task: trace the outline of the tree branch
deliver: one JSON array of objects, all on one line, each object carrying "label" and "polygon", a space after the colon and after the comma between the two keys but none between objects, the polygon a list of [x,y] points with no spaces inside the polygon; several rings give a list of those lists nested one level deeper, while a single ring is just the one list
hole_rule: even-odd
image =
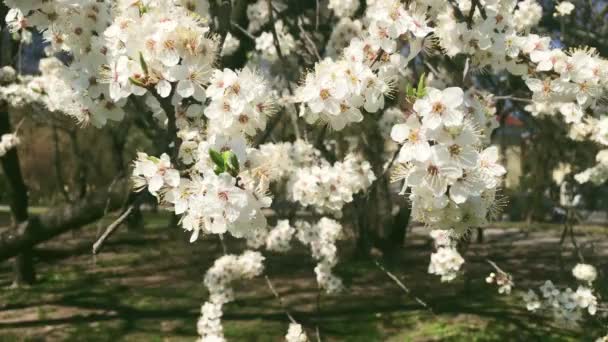
[{"label": "tree branch", "polygon": [[109,225],[105,231],[95,243],[94,243],[92,251],[93,251],[93,254],[97,254],[105,242],[117,229],[127,218],[135,208],[135,204],[131,204],[113,223]]},{"label": "tree branch", "polygon": [[79,228],[83,226],[91,223],[103,217],[106,212],[106,203],[109,210],[115,210],[119,208],[123,205],[126,186],[118,186],[116,190],[103,190],[91,193],[81,200],[73,204],[69,204],[57,207],[46,212],[38,216],[30,216],[28,220],[22,223],[22,228],[17,233],[10,229],[5,229],[0,235],[0,261],[8,259],[17,255],[21,252],[70,230]]}]

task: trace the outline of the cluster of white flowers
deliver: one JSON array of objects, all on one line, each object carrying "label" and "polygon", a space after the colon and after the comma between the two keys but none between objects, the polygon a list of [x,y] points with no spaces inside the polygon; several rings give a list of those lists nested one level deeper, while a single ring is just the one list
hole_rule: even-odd
[{"label": "cluster of white flowers", "polygon": [[[20,85],[15,85],[11,90],[17,98],[22,98],[25,103],[40,102],[48,105],[51,111],[57,110],[56,106],[63,112],[74,117],[81,122],[91,122],[97,126],[102,125],[108,118],[121,119],[122,115],[114,110],[115,105],[108,103],[108,88],[97,84],[97,73],[100,66],[106,61],[104,55],[107,51],[104,40],[98,33],[103,33],[111,20],[111,5],[105,2],[74,0],[57,2],[37,1],[16,1],[10,0],[5,2],[11,9],[7,18],[9,26],[13,31],[24,30],[35,26],[41,32],[45,41],[50,42],[45,49],[49,54],[61,51],[68,51],[74,59],[69,67],[64,66],[58,61],[40,65],[42,76],[24,79]],[[48,90],[47,94],[38,90]],[[17,102],[17,107],[25,104]]]},{"label": "cluster of white flowers", "polygon": [[[295,101],[307,104],[302,106],[300,115],[305,117],[307,122],[312,123],[319,121],[327,123],[335,130],[341,130],[347,125],[354,122],[359,122],[364,119],[360,109],[362,105],[368,112],[375,112],[384,106],[384,98],[391,90],[391,77],[383,78],[374,73],[370,67],[365,64],[343,60],[336,62],[330,59],[325,59],[315,65],[314,72],[307,74],[304,85],[296,90]],[[347,49],[352,52],[353,43]]]},{"label": "cluster of white flowers", "polygon": [[197,324],[197,328],[198,332],[201,337],[200,342],[213,342],[224,341],[223,331],[221,323],[222,310],[222,306],[234,299],[234,294],[230,285],[234,280],[251,279],[260,275],[263,271],[264,267],[263,262],[265,258],[258,252],[250,251],[246,251],[241,255],[226,255],[216,260],[213,265],[207,272],[205,276],[204,282],[209,292],[209,300],[203,304],[201,311],[202,314]]},{"label": "cluster of white flowers", "polygon": [[[262,32],[255,40],[256,46],[256,50],[260,51],[262,58],[272,62],[276,61],[278,58],[278,54],[274,42],[274,38],[272,32]],[[279,20],[274,23],[282,55],[285,57],[290,55],[296,49],[296,42],[292,35],[288,31],[282,21]]]},{"label": "cluster of white flowers", "polygon": [[269,15],[267,0],[259,0],[254,3],[247,6],[247,16],[249,24],[248,31],[252,32],[256,32],[260,30],[260,28],[266,24],[270,18]]},{"label": "cluster of white flowers", "polygon": [[328,7],[330,9],[334,12],[336,16],[341,17],[349,17],[353,16],[359,7],[359,0],[329,0]]},{"label": "cluster of white flowers", "polygon": [[428,269],[428,273],[440,276],[442,282],[454,280],[465,261],[455,248],[454,237],[453,231],[449,230],[432,230],[430,234],[437,249],[430,257],[430,263]]},{"label": "cluster of white flowers", "polygon": [[4,85],[9,84],[15,81],[17,77],[17,74],[13,67],[9,66],[5,66],[1,68],[0,69],[0,84]]},{"label": "cluster of white flowers", "polygon": [[338,262],[336,242],[344,237],[341,224],[333,219],[324,217],[314,224],[303,221],[298,221],[295,223],[296,229],[296,236],[300,242],[305,245],[309,245],[313,256],[318,262],[315,268],[315,272],[317,276],[317,283],[328,293],[335,293],[341,291],[343,287],[342,280],[332,273],[332,269]]},{"label": "cluster of white flowers", "polygon": [[495,283],[498,287],[498,294],[510,294],[513,286],[514,286],[511,275],[504,272],[499,271],[498,274],[491,272],[489,276],[486,278],[486,282],[490,284]]},{"label": "cluster of white flowers", "polygon": [[597,271],[593,265],[587,264],[581,264],[579,263],[573,268],[572,273],[575,278],[580,281],[590,284],[597,278]]},{"label": "cluster of white flowers", "polygon": [[9,134],[3,134],[0,138],[0,157],[2,157],[10,150],[14,148],[20,144],[20,140],[18,136],[17,135],[12,133],[7,133]]},{"label": "cluster of white flowers", "polygon": [[344,204],[352,202],[354,195],[365,190],[374,182],[376,178],[369,163],[353,155],[347,155],[344,161],[340,161],[336,162],[332,165],[327,162],[317,165],[299,168],[290,179],[288,191],[291,195],[291,199],[300,203],[304,206],[311,206],[319,213],[324,214],[329,213],[339,217]]},{"label": "cluster of white flowers", "polygon": [[309,340],[308,339],[301,325],[299,324],[294,323],[290,323],[287,334],[286,334],[285,338],[286,342],[306,342]]},{"label": "cluster of white flowers", "polygon": [[273,181],[290,178],[295,174],[298,169],[321,163],[321,153],[309,143],[302,140],[297,140],[294,142],[268,143],[260,145],[257,149],[250,151],[249,159],[251,168],[261,170]]},{"label": "cluster of white flowers", "polygon": [[280,252],[286,252],[291,248],[290,243],[292,238],[295,233],[295,228],[291,227],[288,220],[279,220],[274,228],[271,229],[266,237],[266,248],[271,251]]},{"label": "cluster of white flowers", "polygon": [[167,5],[163,2],[153,1],[146,3],[144,10],[128,1],[119,1],[118,8],[122,10],[113,17],[112,25],[104,32],[105,41],[108,50],[106,54],[107,60],[103,81],[109,84],[109,95],[115,102],[132,94],[143,95],[150,89],[154,88],[160,97],[168,97],[172,90],[172,83],[176,82],[175,91],[181,98],[192,97],[200,102],[206,98],[203,86],[208,82],[211,75],[211,67],[216,58],[217,43],[215,38],[208,36],[209,29],[204,18],[192,15],[188,8],[176,5]]},{"label": "cluster of white flowers", "polygon": [[262,77],[248,68],[235,72],[229,69],[219,70],[214,71],[206,92],[211,101],[204,111],[204,115],[209,119],[209,132],[231,136],[241,132],[251,136],[255,135],[257,131],[265,128],[267,117],[273,114],[275,110],[274,101],[268,86]]},{"label": "cluster of white flowers", "polygon": [[[590,182],[598,185],[602,184],[608,180],[608,149],[603,149],[597,153],[596,158],[596,165],[585,170],[579,173],[574,176],[575,180],[580,183],[585,183]],[[605,120],[608,125],[608,116]]]},{"label": "cluster of white flowers", "polygon": [[575,8],[575,5],[569,1],[560,1],[559,4],[555,6],[555,11],[554,16],[557,17],[563,16],[567,16],[571,14]]},{"label": "cluster of white flowers", "polygon": [[266,221],[261,209],[270,206],[271,200],[267,195],[267,183],[243,176],[241,179],[236,173],[222,172],[217,174],[209,168],[200,173],[193,174],[188,178],[181,178],[179,172],[171,164],[169,157],[165,154],[158,158],[149,156],[144,153],[139,153],[133,172],[133,177],[136,188],[140,190],[146,188],[154,195],[158,196],[162,204],[169,205],[176,214],[183,215],[181,222],[184,229],[192,232],[191,242],[195,241],[201,232],[205,234],[223,234],[227,232],[238,238],[247,237],[254,231],[266,227]]},{"label": "cluster of white flowers", "polygon": [[598,307],[598,301],[593,292],[592,282],[597,277],[597,272],[592,265],[584,264],[577,264],[572,271],[573,275],[584,284],[579,285],[576,291],[568,287],[560,291],[549,279],[539,288],[543,298],[539,297],[535,291],[531,289],[523,295],[523,299],[529,311],[535,311],[541,309],[546,309],[551,311],[555,319],[566,324],[573,325],[577,324],[582,318],[582,311],[585,310],[591,315],[595,315]]},{"label": "cluster of white flowers", "polygon": [[540,4],[535,0],[525,0],[517,3],[517,9],[514,13],[513,17],[515,28],[518,32],[529,31],[532,27],[537,25],[542,18],[542,8]]},{"label": "cluster of white flowers", "polygon": [[349,44],[352,39],[361,35],[362,31],[362,24],[360,20],[352,20],[349,18],[342,18],[333,29],[327,44],[325,53],[329,57],[334,58],[338,58]]},{"label": "cluster of white flowers", "polygon": [[485,118],[485,114],[474,114],[479,110],[474,106],[469,106],[464,103],[464,92],[459,88],[448,88],[443,91],[428,87],[425,95],[416,101],[413,106],[414,111],[407,119],[405,123],[395,125],[391,132],[391,138],[402,145],[396,160],[402,167],[395,173],[395,179],[404,179],[403,192],[411,188],[412,215],[415,219],[430,226],[447,227],[454,229],[459,234],[465,233],[470,227],[483,225],[494,204],[496,189],[505,170],[498,162],[498,149],[492,146],[482,150],[481,132],[476,127],[484,127],[478,119]]},{"label": "cluster of white flowers", "polygon": [[[334,130],[342,130],[347,124],[363,121],[362,108],[371,113],[384,108],[385,98],[391,94],[397,74],[404,72],[405,66],[422,50],[422,40],[433,30],[428,27],[424,14],[416,11],[409,11],[398,0],[384,0],[371,3],[365,11],[369,24],[365,30],[362,39],[353,38],[343,54],[343,58],[336,60],[326,59],[317,63],[313,71],[307,74],[303,85],[296,90],[295,101],[303,104],[300,113],[310,124],[318,121],[327,122]],[[399,44],[404,42],[403,38],[409,42],[409,54],[405,58],[397,48]]]}]

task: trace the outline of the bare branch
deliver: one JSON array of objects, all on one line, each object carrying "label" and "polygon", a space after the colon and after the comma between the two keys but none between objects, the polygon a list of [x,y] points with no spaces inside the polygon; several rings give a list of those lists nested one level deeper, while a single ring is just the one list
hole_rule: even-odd
[{"label": "bare branch", "polygon": [[135,208],[135,204],[131,204],[113,223],[109,225],[105,231],[95,243],[94,243],[92,251],[93,251],[93,254],[98,254],[98,253],[105,242],[118,228],[127,218]]},{"label": "bare branch", "polygon": [[267,275],[265,275],[265,279],[269,288],[275,297],[278,301],[285,314],[292,323],[297,324],[297,322],[289,312],[282,298],[278,293]]},{"label": "bare branch", "polygon": [[418,303],[426,309],[430,311],[430,312],[434,314],[432,310],[428,305],[428,304],[419,298],[415,296],[412,295],[411,292],[408,287],[407,288],[399,278],[389,271],[384,268],[378,261],[374,261],[377,267],[381,270],[397,284],[404,292],[410,296]]}]

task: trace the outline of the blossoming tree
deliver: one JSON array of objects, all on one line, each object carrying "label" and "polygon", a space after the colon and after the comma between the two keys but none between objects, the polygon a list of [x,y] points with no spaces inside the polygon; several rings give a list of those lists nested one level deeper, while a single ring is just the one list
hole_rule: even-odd
[{"label": "blossoming tree", "polygon": [[[18,77],[11,68],[1,69],[12,85],[0,91],[3,101],[14,107],[35,103],[72,117],[78,124],[102,127],[130,116],[145,118],[167,132],[169,140],[158,157],[139,152],[132,173],[133,192],[118,219],[94,246],[95,253],[146,192],[154,196],[163,207],[179,216],[179,226],[189,233],[194,249],[198,239],[214,236],[244,240],[248,249],[241,251],[226,250],[207,272],[204,281],[209,293],[197,326],[203,341],[224,341],[221,322],[222,306],[235,298],[231,283],[264,275],[265,251],[286,252],[296,242],[308,247],[317,264],[314,269],[319,287],[329,294],[345,289],[340,278],[331,271],[338,262],[337,241],[344,237],[345,228],[356,228],[362,253],[401,240],[409,218],[427,226],[437,249],[431,253],[428,272],[447,282],[457,277],[465,261],[458,251],[459,242],[471,229],[486,225],[505,203],[498,191],[506,171],[500,162],[499,148],[490,144],[492,133],[499,125],[505,106],[512,108],[523,101],[532,115],[552,117],[570,130],[570,137],[608,146],[608,120],[602,100],[608,87],[608,63],[591,47],[565,49],[561,40],[535,29],[544,14],[540,4],[530,0],[369,0],[365,1],[343,0],[289,2],[262,0],[248,4],[238,0],[121,0],[101,2],[92,0],[28,1],[4,0],[10,9],[5,20],[13,35],[25,43],[37,29],[48,43],[40,77]],[[541,298],[531,289],[524,297],[528,310],[549,309],[560,319],[578,321],[586,310],[593,316],[599,304],[592,286],[597,274],[592,265],[580,264],[572,272],[582,282],[576,291],[555,286],[549,281],[541,287]],[[608,149],[597,153],[597,164],[575,175],[578,182],[604,183],[608,177]],[[509,274],[490,260],[494,271],[486,281],[498,284],[500,293],[510,293],[514,283]],[[285,338],[290,341],[307,341],[305,330],[289,315],[292,324]],[[8,130],[0,142],[0,155],[14,149],[20,138]],[[576,8],[565,0],[554,7],[556,20],[564,21]],[[500,92],[509,82],[522,85],[522,97]],[[52,56],[68,52],[69,62],[63,62]],[[380,235],[371,226],[380,226]]]}]

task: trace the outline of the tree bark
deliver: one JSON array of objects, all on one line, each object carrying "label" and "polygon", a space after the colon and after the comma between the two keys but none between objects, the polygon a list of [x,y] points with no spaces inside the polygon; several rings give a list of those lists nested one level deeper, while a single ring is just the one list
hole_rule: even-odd
[{"label": "tree bark", "polygon": [[384,245],[384,253],[385,261],[388,262],[396,261],[396,257],[401,248],[403,248],[405,241],[408,226],[410,221],[411,211],[410,205],[406,204],[402,206],[394,217],[390,225],[389,230],[386,235],[386,239]]},{"label": "tree bark", "polygon": [[[7,180],[8,186],[13,229],[17,230],[17,234],[26,233],[27,225],[22,224],[28,220],[28,191],[21,172],[19,160],[16,148],[13,148],[6,153],[0,160],[4,174]],[[16,257],[14,265],[15,277],[14,281],[16,285],[25,284],[32,284],[36,279],[32,253],[31,249],[24,249]],[[8,111],[3,104],[0,113],[0,136],[8,133],[12,133]]]},{"label": "tree bark", "polygon": [[53,238],[65,232],[75,229],[94,222],[104,216],[107,212],[121,208],[125,200],[125,186],[114,186],[115,190],[103,190],[89,193],[85,198],[73,204],[69,204],[57,207],[37,216],[31,215],[27,221],[23,222],[18,230],[6,229],[0,234],[0,262],[20,254],[22,250],[30,249],[35,245]]}]

